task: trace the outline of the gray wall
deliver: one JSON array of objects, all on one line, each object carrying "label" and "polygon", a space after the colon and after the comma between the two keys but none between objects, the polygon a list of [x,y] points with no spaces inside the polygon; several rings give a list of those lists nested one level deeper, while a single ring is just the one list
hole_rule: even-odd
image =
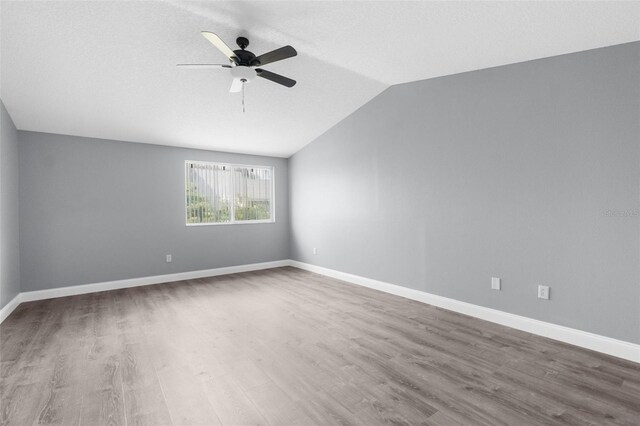
[{"label": "gray wall", "polygon": [[[640,105],[640,43],[634,43],[406,84],[390,88],[290,158],[291,246],[293,259],[640,344]],[[538,283],[551,286],[551,301],[536,299]],[[490,291],[490,276],[503,278],[503,291]]]},{"label": "gray wall", "polygon": [[[288,182],[287,159],[214,152],[20,131],[18,132],[20,152],[20,241],[22,291],[28,291],[99,282],[278,260],[289,258]],[[202,160],[274,166],[276,183],[276,223],[186,227],[185,223],[184,202],[184,160]],[[165,263],[165,253],[173,255],[173,263]]]},{"label": "gray wall", "polygon": [[18,140],[16,128],[0,99],[0,310],[20,292],[19,230],[18,183]]}]

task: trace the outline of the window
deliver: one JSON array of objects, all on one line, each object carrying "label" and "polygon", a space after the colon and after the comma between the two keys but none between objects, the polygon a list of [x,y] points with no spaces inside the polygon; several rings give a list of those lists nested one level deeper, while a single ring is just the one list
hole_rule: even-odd
[{"label": "window", "polygon": [[204,162],[186,161],[185,166],[186,225],[274,222],[273,204],[274,194],[274,167],[234,165]]}]

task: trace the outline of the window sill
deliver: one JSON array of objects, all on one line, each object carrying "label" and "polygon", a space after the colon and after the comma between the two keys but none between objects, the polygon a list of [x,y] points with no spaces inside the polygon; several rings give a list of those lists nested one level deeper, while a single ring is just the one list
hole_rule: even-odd
[{"label": "window sill", "polygon": [[275,223],[275,220],[255,220],[253,221],[237,221],[229,222],[207,223],[187,223],[186,226],[188,227],[211,226],[240,225],[263,224],[271,224]]}]

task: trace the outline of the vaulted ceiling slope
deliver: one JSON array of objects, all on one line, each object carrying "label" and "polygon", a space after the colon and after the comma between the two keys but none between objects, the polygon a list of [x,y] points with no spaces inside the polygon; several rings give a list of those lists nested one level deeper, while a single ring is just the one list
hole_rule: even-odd
[{"label": "vaulted ceiling slope", "polygon": [[[640,40],[640,2],[342,2],[326,1],[304,2],[193,2],[168,0],[160,1],[1,1],[1,63],[0,96],[19,129],[158,144],[288,157],[390,85]],[[228,70],[183,70],[174,66],[178,63],[199,62],[224,63],[225,57],[200,35],[201,30],[216,32],[233,47],[237,35],[249,37],[251,50],[257,55],[290,43],[299,51],[299,56],[264,67],[299,81],[291,90],[262,79],[246,86],[246,113],[242,113],[240,95],[228,93],[231,80]]]}]

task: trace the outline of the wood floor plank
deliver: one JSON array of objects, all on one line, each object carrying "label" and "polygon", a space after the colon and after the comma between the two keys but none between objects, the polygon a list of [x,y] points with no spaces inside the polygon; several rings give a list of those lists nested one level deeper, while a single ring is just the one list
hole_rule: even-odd
[{"label": "wood floor plank", "polygon": [[123,391],[123,399],[125,411],[125,418],[128,425],[146,425],[150,426],[173,425],[160,383],[153,364],[143,329],[143,322],[141,318],[131,290],[123,290],[127,297],[117,297],[118,321],[118,327],[122,332],[119,337]]},{"label": "wood floor plank", "polygon": [[274,425],[383,425],[503,425],[638,425],[640,416],[640,365],[402,298],[353,285],[294,268],[288,267],[47,300],[22,304],[0,325],[0,425],[46,424],[171,425],[267,424]]},{"label": "wood floor plank", "polygon": [[232,374],[213,378],[201,379],[204,392],[222,424],[231,425],[263,425],[268,423],[254,404],[246,395],[234,378]]},{"label": "wood floor plank", "polygon": [[176,425],[217,425],[221,424],[213,408],[205,396],[203,388],[194,373],[190,356],[189,343],[198,340],[197,332],[179,315],[186,312],[178,305],[171,303],[173,296],[171,292],[173,285],[169,285],[156,292],[154,288],[144,287],[137,291],[147,308],[153,310],[154,315],[148,316],[145,334],[150,356],[150,361],[160,386],[172,423]]},{"label": "wood floor plank", "polygon": [[[85,296],[69,299],[69,304],[66,308],[62,325],[62,329],[66,331],[58,340],[57,353],[50,376],[37,408],[36,424],[59,425],[78,424],[81,418],[82,402],[82,373],[86,358],[89,342],[90,329],[86,313],[89,297]],[[70,346],[78,349],[72,352],[66,349]]]},{"label": "wood floor plank", "polygon": [[[47,400],[46,394],[48,386],[51,382],[51,373],[56,370],[56,360],[59,355],[59,349],[60,343],[55,336],[62,328],[62,323],[70,300],[53,300],[43,301],[42,305],[47,313],[37,329],[33,331],[33,323],[26,324],[29,331],[22,332],[24,340],[6,344],[7,349],[11,357],[15,355],[15,345],[19,346],[22,350],[15,362],[6,371],[0,387],[2,391],[1,400],[0,421],[4,424],[14,422],[18,424],[31,424],[37,417],[41,400]],[[4,358],[3,353],[6,345],[0,341],[0,359]],[[25,397],[31,401],[29,405],[23,403]],[[31,332],[33,333],[33,338],[25,336]],[[27,397],[24,392],[31,392]]]},{"label": "wood floor plank", "polygon": [[91,329],[89,346],[82,384],[82,408],[80,424],[126,425],[121,368],[121,356],[119,352],[117,320],[116,311],[113,301],[113,294],[108,292],[95,293],[91,299],[93,310],[91,314]]},{"label": "wood floor plank", "polygon": [[270,381],[245,391],[247,396],[257,408],[268,423],[272,425],[307,425],[314,424],[313,418],[309,416],[301,406],[300,402],[291,398],[278,386],[274,382]]}]

